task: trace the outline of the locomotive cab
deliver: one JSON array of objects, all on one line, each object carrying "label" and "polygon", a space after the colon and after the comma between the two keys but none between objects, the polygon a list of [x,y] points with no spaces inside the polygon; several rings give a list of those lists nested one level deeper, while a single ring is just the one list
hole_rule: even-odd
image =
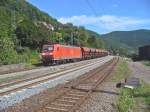
[{"label": "locomotive cab", "polygon": [[53,57],[54,45],[44,45],[42,51],[42,55],[41,53],[42,57],[42,60],[44,64],[49,63],[51,63],[53,61]]},{"label": "locomotive cab", "polygon": [[42,54],[41,53],[42,57],[43,64],[47,65],[50,64],[56,64],[69,62],[81,59],[81,54],[82,56],[81,49],[80,47],[70,46],[63,45],[57,44],[45,44],[47,45],[43,45]]}]

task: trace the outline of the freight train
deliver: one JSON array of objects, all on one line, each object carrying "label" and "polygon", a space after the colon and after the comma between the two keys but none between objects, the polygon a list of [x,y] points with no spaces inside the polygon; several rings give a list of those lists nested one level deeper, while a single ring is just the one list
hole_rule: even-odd
[{"label": "freight train", "polygon": [[106,50],[100,49],[98,49],[83,47],[70,46],[58,44],[45,44],[44,46],[43,44],[42,53],[42,60],[43,64],[47,65],[50,64],[59,64],[69,62],[73,62],[83,60],[96,58],[106,56],[109,54]]}]

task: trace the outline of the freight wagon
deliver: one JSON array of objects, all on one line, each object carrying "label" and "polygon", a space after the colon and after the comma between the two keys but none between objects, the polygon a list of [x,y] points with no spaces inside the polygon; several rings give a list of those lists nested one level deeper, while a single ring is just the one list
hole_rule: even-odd
[{"label": "freight wagon", "polygon": [[145,45],[147,46],[139,47],[139,58],[142,59],[146,59],[150,60],[150,45]]},{"label": "freight wagon", "polygon": [[58,64],[62,63],[78,61],[83,60],[95,58],[105,56],[109,55],[108,54],[108,52],[104,50],[100,49],[98,49],[83,47],[69,46],[58,44],[45,44],[47,45],[43,45],[42,54],[42,60],[44,64],[54,64],[52,63]]}]

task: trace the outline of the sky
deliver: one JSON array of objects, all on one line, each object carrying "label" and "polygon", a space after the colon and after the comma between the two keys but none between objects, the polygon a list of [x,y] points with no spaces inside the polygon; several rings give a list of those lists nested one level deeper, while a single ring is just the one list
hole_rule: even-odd
[{"label": "sky", "polygon": [[150,29],[150,0],[26,0],[29,2],[40,9],[41,10],[47,13],[54,18],[55,18],[60,22],[64,24],[67,23],[72,23],[75,25],[79,26],[83,26],[86,28],[101,34],[107,33],[113,31],[124,31],[142,29]]}]

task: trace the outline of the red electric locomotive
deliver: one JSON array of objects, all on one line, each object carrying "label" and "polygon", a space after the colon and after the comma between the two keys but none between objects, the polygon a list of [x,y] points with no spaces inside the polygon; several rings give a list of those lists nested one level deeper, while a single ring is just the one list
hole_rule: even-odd
[{"label": "red electric locomotive", "polygon": [[82,60],[95,58],[104,56],[108,55],[108,52],[104,50],[100,49],[89,48],[85,47],[81,47],[69,46],[58,44],[45,44],[47,45],[43,45],[42,54],[42,60],[44,64],[49,64],[49,63],[53,64],[53,63],[57,64],[62,63],[73,61]]},{"label": "red electric locomotive", "polygon": [[72,61],[79,60],[82,58],[82,54],[81,49],[80,47],[69,46],[57,44],[54,44],[50,45],[45,45],[43,46],[42,55],[42,60],[44,64],[53,63],[57,63],[55,64],[59,63],[63,63],[68,61]]}]

